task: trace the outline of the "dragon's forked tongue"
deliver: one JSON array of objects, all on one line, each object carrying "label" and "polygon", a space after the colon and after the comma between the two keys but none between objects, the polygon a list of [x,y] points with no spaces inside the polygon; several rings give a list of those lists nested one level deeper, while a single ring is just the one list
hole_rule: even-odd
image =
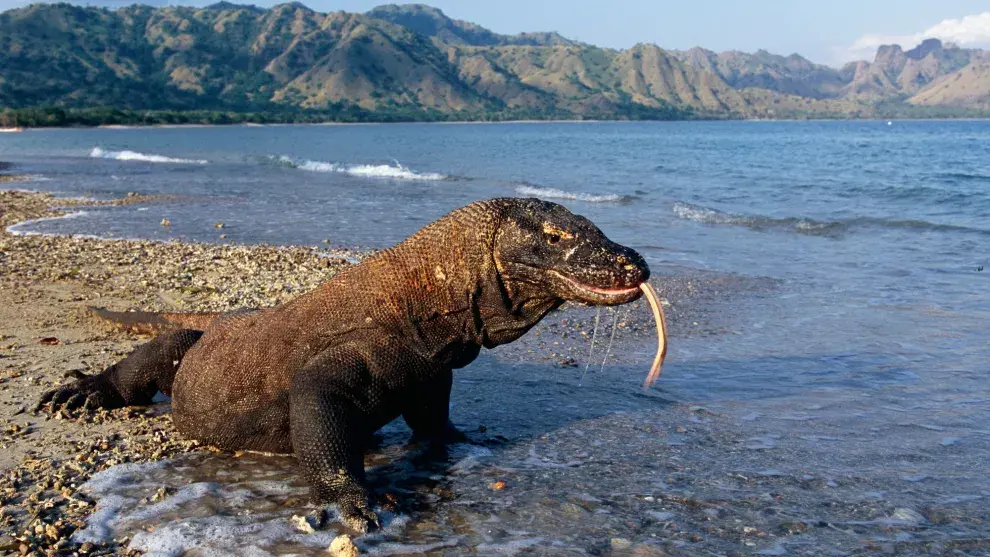
[{"label": "dragon's forked tongue", "polygon": [[667,353],[666,330],[665,318],[661,304],[652,286],[647,282],[642,282],[640,287],[649,302],[656,321],[659,345],[658,350],[651,368],[647,377],[643,385],[643,389],[649,389],[655,382],[661,374],[661,369]]}]

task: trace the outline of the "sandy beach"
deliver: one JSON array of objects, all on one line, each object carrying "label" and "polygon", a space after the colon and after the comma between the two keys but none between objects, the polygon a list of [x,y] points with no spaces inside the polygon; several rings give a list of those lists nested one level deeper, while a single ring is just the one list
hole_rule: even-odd
[{"label": "sandy beach", "polygon": [[[5,229],[25,220],[57,216],[68,207],[94,204],[87,201],[55,199],[51,195],[0,190],[0,449],[0,553],[40,554],[69,547],[68,537],[91,510],[91,504],[75,489],[96,472],[122,462],[139,462],[197,449],[197,443],[176,438],[169,416],[156,414],[156,409],[124,409],[87,416],[45,415],[31,412],[36,398],[74,372],[96,373],[128,353],[142,338],[125,332],[107,330],[86,314],[88,305],[117,309],[144,308],[189,311],[270,306],[284,301],[332,276],[356,254],[307,248],[247,247],[13,235]],[[106,203],[148,203],[148,198],[133,197]],[[120,545],[91,550],[113,553]]]}]

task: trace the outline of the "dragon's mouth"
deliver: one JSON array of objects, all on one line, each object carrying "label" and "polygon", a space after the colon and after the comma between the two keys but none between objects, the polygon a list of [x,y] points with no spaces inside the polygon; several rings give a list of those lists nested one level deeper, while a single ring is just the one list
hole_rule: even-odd
[{"label": "dragon's mouth", "polygon": [[564,282],[577,296],[582,301],[598,305],[609,305],[627,303],[637,298],[642,293],[639,285],[629,287],[611,288],[605,288],[597,287],[585,284],[568,277],[553,269],[550,273]]}]

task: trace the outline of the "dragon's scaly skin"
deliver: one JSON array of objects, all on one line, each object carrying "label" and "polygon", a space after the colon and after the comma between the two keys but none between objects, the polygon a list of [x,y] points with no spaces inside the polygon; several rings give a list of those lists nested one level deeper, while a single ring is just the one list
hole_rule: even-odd
[{"label": "dragon's scaly skin", "polygon": [[[217,316],[145,315],[148,328],[162,333],[101,374],[90,376],[46,394],[41,403],[53,406],[117,407],[150,403],[157,390],[172,396],[175,426],[182,434],[222,448],[295,453],[319,502],[339,505],[348,524],[361,530],[377,523],[364,486],[363,452],[374,431],[401,415],[417,436],[441,441],[459,438],[448,417],[452,371],[473,362],[483,346],[489,348],[516,340],[566,299],[607,306],[629,302],[640,296],[637,286],[648,278],[649,269],[637,252],[609,241],[591,222],[555,204],[534,199],[503,198],[477,202],[448,214],[391,249],[381,251],[282,307]],[[125,325],[139,329],[136,317],[130,316]]]}]

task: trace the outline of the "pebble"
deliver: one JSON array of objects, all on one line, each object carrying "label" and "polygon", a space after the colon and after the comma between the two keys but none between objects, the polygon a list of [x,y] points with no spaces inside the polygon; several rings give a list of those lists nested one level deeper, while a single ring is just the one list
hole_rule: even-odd
[{"label": "pebble", "polygon": [[632,546],[632,542],[625,538],[616,537],[611,539],[610,542],[612,549],[618,550],[622,550],[630,548]]},{"label": "pebble", "polygon": [[311,523],[309,517],[300,515],[293,515],[290,520],[297,531],[307,534],[312,534],[316,531],[314,527]]},{"label": "pebble", "polygon": [[919,525],[928,521],[921,513],[909,508],[899,508],[894,510],[890,518],[894,520],[901,521],[914,525]]},{"label": "pebble", "polygon": [[360,551],[349,535],[344,534],[335,538],[330,545],[328,550],[331,555],[335,557],[355,557],[359,555]]}]

